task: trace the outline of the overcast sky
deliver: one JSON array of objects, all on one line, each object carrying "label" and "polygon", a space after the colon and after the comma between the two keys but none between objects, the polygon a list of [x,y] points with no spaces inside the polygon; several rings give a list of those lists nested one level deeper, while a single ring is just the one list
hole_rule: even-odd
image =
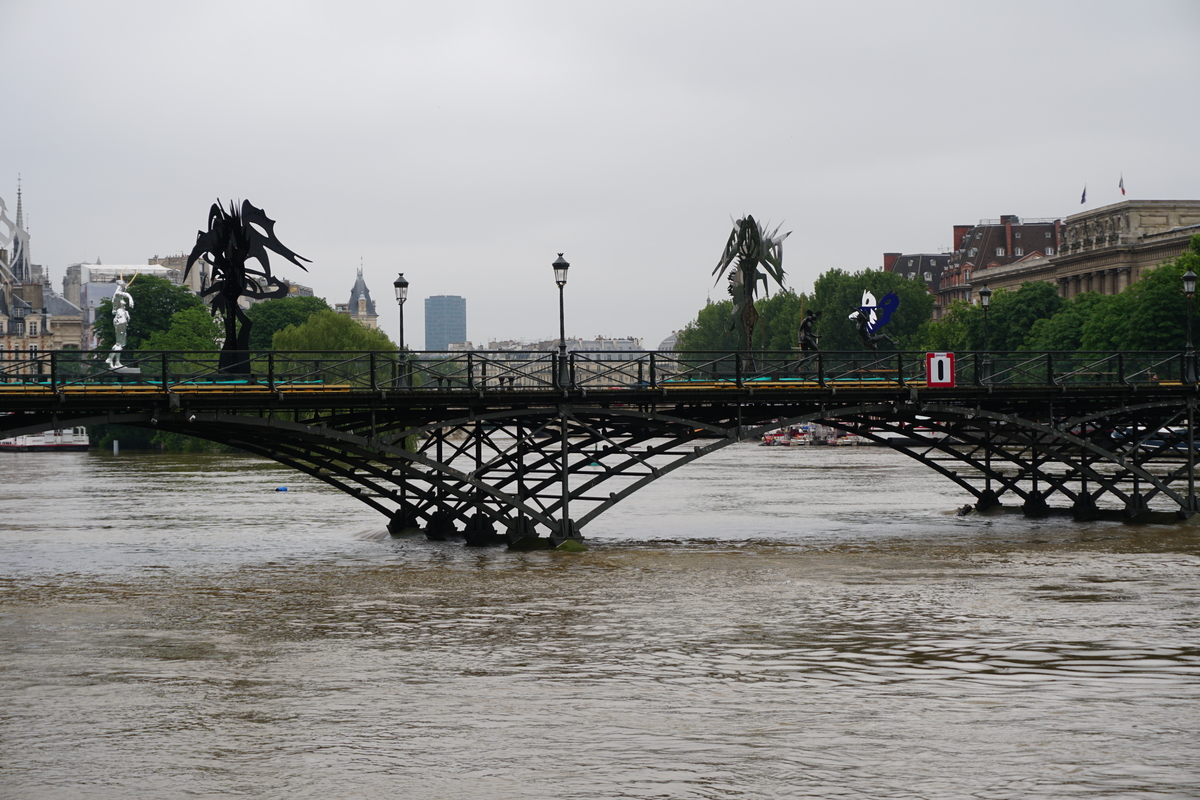
[{"label": "overcast sky", "polygon": [[56,289],[70,263],[138,264],[152,256],[189,252],[214,199],[248,198],[274,218],[282,242],[313,262],[307,275],[282,261],[275,273],[311,286],[331,302],[346,302],[360,262],[388,333],[395,338],[397,313],[391,284],[400,270],[411,281],[405,339],[422,347],[424,297],[440,293],[465,296],[470,340],[555,338],[558,293],[550,266],[560,250],[571,263],[565,312],[568,336],[636,336],[650,348],[693,318],[708,296],[724,297],[711,275],[735,216],[751,214],[794,230],[783,251],[788,284],[804,292],[825,269],[878,269],[884,251],[935,252],[950,245],[952,226],[1000,216],[1059,217],[1077,213],[1086,182],[1090,209],[1118,201],[1122,172],[1130,199],[1200,199],[1200,4],[1194,0],[1123,2],[513,2],[261,3],[61,2],[0,0],[0,75],[6,88],[0,130],[0,193],[14,214],[19,173],[33,261],[48,266]]}]

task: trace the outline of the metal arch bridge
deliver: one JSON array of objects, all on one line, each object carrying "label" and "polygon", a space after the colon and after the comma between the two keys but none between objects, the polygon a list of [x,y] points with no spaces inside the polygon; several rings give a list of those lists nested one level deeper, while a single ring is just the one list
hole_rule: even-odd
[{"label": "metal arch bridge", "polygon": [[928,386],[924,353],[752,353],[576,352],[561,360],[557,353],[244,353],[236,373],[220,370],[214,353],[142,352],[123,354],[126,366],[112,370],[93,352],[0,353],[0,437],[78,425],[119,423],[196,436],[255,453],[314,476],[387,515],[392,532],[419,526],[434,540],[461,536],[469,543],[537,547],[582,538],[581,530],[605,510],[650,482],[700,457],[777,427],[815,422],[896,448],[960,486],[982,512],[1001,504],[1018,505],[1031,517],[1066,512],[1078,518],[1175,519],[1195,513],[1196,366],[1183,353],[958,353],[952,389]]}]

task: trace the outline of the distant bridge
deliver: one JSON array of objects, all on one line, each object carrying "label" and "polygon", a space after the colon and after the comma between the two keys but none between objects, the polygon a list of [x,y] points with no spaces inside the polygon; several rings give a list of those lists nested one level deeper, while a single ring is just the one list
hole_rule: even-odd
[{"label": "distant bridge", "polygon": [[1196,368],[1180,353],[958,353],[951,388],[928,385],[925,353],[756,353],[574,352],[561,361],[556,353],[267,352],[245,354],[236,375],[218,370],[215,353],[141,352],[123,354],[126,369],[108,369],[100,352],[59,351],[44,353],[0,353],[0,437],[79,425],[120,423],[200,437],[260,455],[318,478],[386,514],[392,531],[420,526],[430,538],[462,537],[472,544],[539,546],[575,539],[600,514],[644,485],[696,459],[776,427],[815,422],[896,448],[960,486],[981,512],[1002,504],[1019,505],[1027,515],[1071,514],[1078,518],[1181,518],[1195,513]]}]

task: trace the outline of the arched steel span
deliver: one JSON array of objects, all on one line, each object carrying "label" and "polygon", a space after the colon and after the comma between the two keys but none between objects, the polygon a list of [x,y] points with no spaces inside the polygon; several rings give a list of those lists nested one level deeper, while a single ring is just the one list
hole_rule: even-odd
[{"label": "arched steel span", "polygon": [[67,425],[107,422],[152,427],[225,443],[274,460],[320,479],[387,515],[393,529],[421,526],[434,539],[460,534],[473,543],[508,541],[548,530],[552,541],[574,537],[601,513],[650,482],[716,450],[780,425],[817,422],[894,447],[964,488],[982,510],[1013,497],[1034,517],[1059,510],[1085,518],[1103,514],[1134,517],[1152,508],[1188,515],[1195,511],[1194,396],[1180,395],[1131,404],[1125,398],[1101,408],[1051,392],[1040,398],[991,402],[985,393],[972,399],[919,402],[896,392],[890,402],[841,401],[829,394],[810,400],[791,395],[768,398],[740,391],[735,398],[665,404],[661,397],[642,396],[639,404],[616,404],[583,397],[560,397],[548,403],[478,402],[316,409],[203,409],[165,402],[142,410],[27,414],[0,418],[0,434],[11,435]]}]

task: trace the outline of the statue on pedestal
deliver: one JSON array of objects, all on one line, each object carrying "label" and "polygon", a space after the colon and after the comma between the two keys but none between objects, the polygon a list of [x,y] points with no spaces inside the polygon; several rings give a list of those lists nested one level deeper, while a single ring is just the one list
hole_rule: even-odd
[{"label": "statue on pedestal", "polygon": [[111,369],[123,369],[119,358],[127,340],[127,327],[130,317],[130,311],[134,305],[133,297],[127,292],[127,284],[122,280],[118,280],[112,301],[115,342],[106,363]]}]

